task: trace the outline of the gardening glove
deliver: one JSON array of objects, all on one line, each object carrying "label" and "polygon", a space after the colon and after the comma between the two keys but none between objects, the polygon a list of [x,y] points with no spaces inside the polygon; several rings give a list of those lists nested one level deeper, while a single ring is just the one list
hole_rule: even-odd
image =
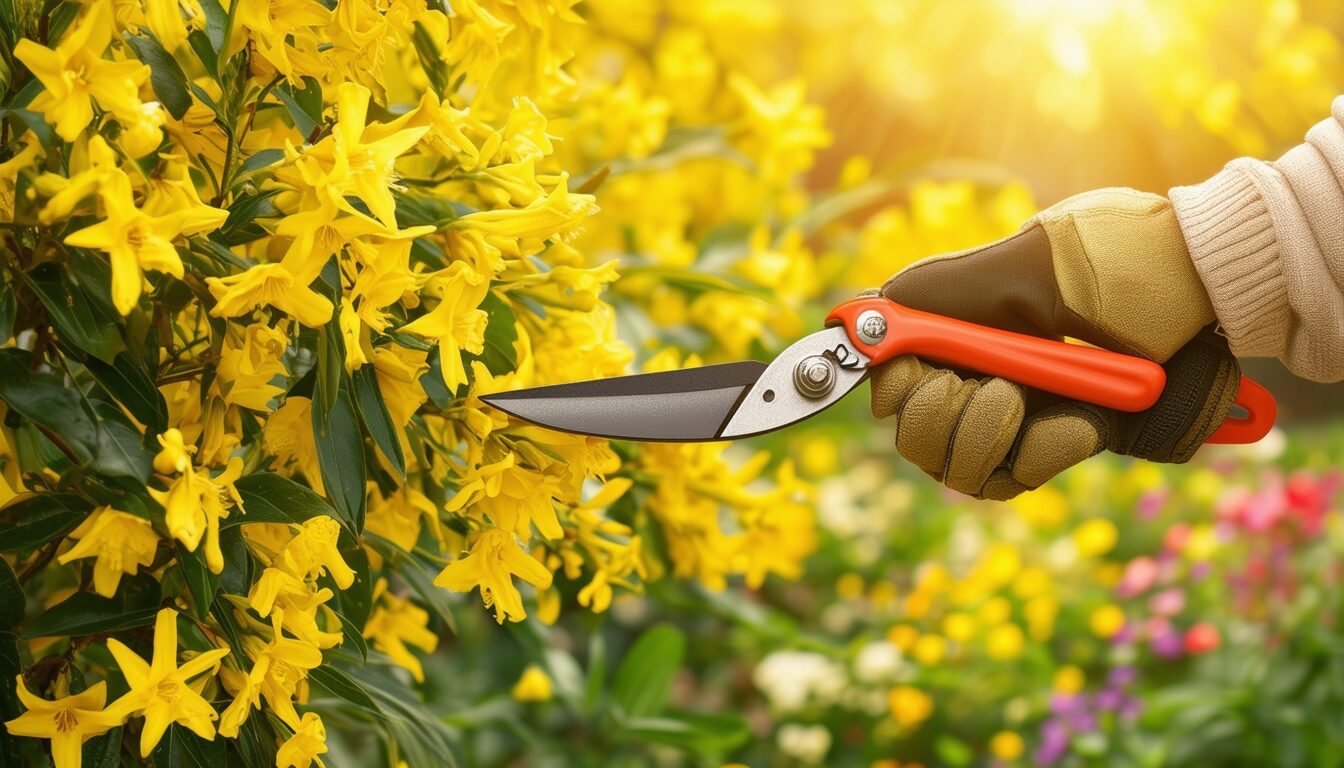
[{"label": "gardening glove", "polygon": [[872,408],[875,417],[896,416],[896,447],[904,457],[951,489],[980,498],[1006,499],[1039,486],[1054,475],[1104,449],[1161,462],[1184,463],[1227,416],[1240,383],[1240,369],[1224,338],[1213,331],[1214,316],[1207,294],[1196,273],[1171,206],[1165,198],[1128,189],[1103,189],[1069,198],[1032,218],[1015,235],[982,247],[923,260],[898,273],[883,286],[880,294],[905,306],[1000,329],[1054,339],[1069,336],[1111,350],[1145,357],[1164,364],[1168,383],[1155,405],[1142,413],[1122,413],[1037,392],[1000,378],[969,378],[905,355],[873,369]]}]

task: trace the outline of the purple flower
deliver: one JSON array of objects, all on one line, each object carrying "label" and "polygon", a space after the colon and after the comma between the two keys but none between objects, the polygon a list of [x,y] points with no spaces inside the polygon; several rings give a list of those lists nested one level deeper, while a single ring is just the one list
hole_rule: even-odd
[{"label": "purple flower", "polygon": [[1039,765],[1052,765],[1062,758],[1069,746],[1070,736],[1069,731],[1062,722],[1054,719],[1048,719],[1041,724],[1041,744],[1033,754],[1034,762]]},{"label": "purple flower", "polygon": [[1096,694],[1095,701],[1097,708],[1105,712],[1114,711],[1119,710],[1127,698],[1121,689],[1114,687],[1106,687]]},{"label": "purple flower", "polygon": [[1113,667],[1108,674],[1108,683],[1119,688],[1125,688],[1137,681],[1138,671],[1134,666],[1128,665]]},{"label": "purple flower", "polygon": [[1178,632],[1171,631],[1154,636],[1150,642],[1150,647],[1155,654],[1164,659],[1176,659],[1181,657],[1184,651],[1182,635]]}]

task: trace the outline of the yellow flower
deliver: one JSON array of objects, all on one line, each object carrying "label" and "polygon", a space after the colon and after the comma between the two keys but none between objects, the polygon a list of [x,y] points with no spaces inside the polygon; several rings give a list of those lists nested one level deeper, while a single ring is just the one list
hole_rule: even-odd
[{"label": "yellow flower", "polygon": [[324,765],[317,756],[327,752],[325,727],[319,716],[312,712],[305,712],[294,732],[279,748],[276,755],[276,768],[308,768],[314,762]]},{"label": "yellow flower", "polygon": [[51,740],[51,753],[55,768],[80,768],[83,743],[89,738],[99,735],[120,724],[123,719],[104,711],[107,684],[100,682],[78,694],[69,695],[53,701],[37,697],[28,690],[22,675],[17,675],[17,693],[27,712],[5,723],[6,730],[13,736],[47,739]]},{"label": "yellow flower", "polygon": [[1204,523],[1192,527],[1182,552],[1187,559],[1196,562],[1201,562],[1210,559],[1217,550],[1219,546],[1217,534],[1211,525]]},{"label": "yellow flower", "polygon": [[1025,753],[1025,742],[1019,734],[1009,731],[1000,731],[993,736],[989,743],[990,752],[997,758],[1004,761],[1012,761],[1017,759]]},{"label": "yellow flower", "polygon": [[119,116],[134,116],[140,107],[138,89],[149,74],[149,67],[136,61],[110,61],[100,58],[115,33],[110,3],[96,2],[86,6],[87,10],[64,34],[54,50],[22,38],[13,49],[14,53],[43,85],[45,89],[31,103],[32,108],[41,112],[63,140],[73,142],[91,122],[94,115],[91,100],[96,100],[100,107]]},{"label": "yellow flower", "polygon": [[287,338],[281,329],[270,327],[262,323],[253,323],[244,329],[240,338],[235,334],[226,334],[217,369],[217,383],[225,403],[263,412],[268,411],[271,400],[284,393],[284,389],[273,382],[279,377],[283,379],[287,372],[281,359],[288,345]]},{"label": "yellow flower", "polygon": [[978,610],[977,614],[980,621],[987,626],[999,625],[1011,618],[1012,607],[1010,602],[1005,597],[997,596],[991,598],[983,603]]},{"label": "yellow flower", "polygon": [[1078,667],[1073,665],[1065,665],[1057,670],[1053,677],[1051,689],[1055,692],[1065,694],[1074,694],[1081,690],[1086,683],[1085,673]]},{"label": "yellow flower", "polygon": [[208,277],[205,282],[217,302],[210,312],[212,316],[228,318],[238,317],[262,306],[270,306],[293,317],[305,326],[317,328],[327,324],[335,309],[330,300],[314,291],[306,283],[299,281],[283,264],[267,263],[253,266],[241,273],[220,278]]},{"label": "yellow flower", "polygon": [[375,489],[371,494],[365,529],[386,538],[407,552],[412,550],[421,533],[422,521],[428,520],[435,537],[442,541],[443,536],[438,517],[438,508],[423,494],[409,484],[402,484],[391,494],[385,497]]},{"label": "yellow flower", "polygon": [[986,636],[986,652],[992,659],[1004,661],[1018,658],[1021,654],[1024,644],[1024,636],[1021,628],[1014,624],[1002,624],[991,629]]},{"label": "yellow flower", "polygon": [[429,398],[418,380],[429,369],[425,352],[414,350],[395,344],[374,347],[372,360],[380,390],[394,424],[403,427],[407,425],[417,410]]},{"label": "yellow flower", "polygon": [[220,716],[219,735],[234,739],[253,708],[259,707],[260,698],[264,696],[269,710],[292,728],[298,728],[301,722],[293,704],[293,697],[306,689],[308,671],[322,664],[322,653],[316,646],[301,640],[285,637],[282,629],[283,611],[277,609],[271,614],[273,633],[272,639],[264,646],[248,652],[254,664],[246,676],[238,676],[234,700]]},{"label": "yellow flower", "polygon": [[413,147],[428,130],[428,126],[414,127],[389,132],[390,126],[382,125],[366,126],[370,91],[357,83],[343,82],[337,90],[337,121],[330,136],[307,150],[303,156],[333,170],[317,190],[348,213],[360,213],[345,197],[354,196],[363,201],[375,218],[390,228],[396,228],[395,201],[392,193],[395,160]]},{"label": "yellow flower", "polygon": [[974,636],[977,626],[974,617],[967,613],[955,612],[947,615],[943,621],[942,628],[945,635],[950,639],[959,643],[964,643],[968,641]]},{"label": "yellow flower", "polygon": [[[243,461],[237,456],[230,458],[224,472],[212,478],[208,470],[192,468],[190,462],[176,479],[172,479],[166,492],[150,488],[149,493],[165,510],[165,523],[170,534],[184,545],[190,552],[195,552],[203,537],[205,541],[204,553],[208,569],[219,574],[223,568],[223,557],[219,543],[219,524],[221,519],[229,516],[229,508],[234,505],[242,512],[242,502],[233,484],[242,474]],[[181,434],[174,428],[161,437],[162,450],[155,458],[155,467],[180,464]]]},{"label": "yellow flower", "polygon": [[910,653],[914,647],[920,636],[919,631],[913,626],[906,624],[894,625],[889,629],[886,635],[887,640],[903,652]]},{"label": "yellow flower", "polygon": [[450,227],[478,230],[486,234],[488,238],[498,240],[518,239],[536,241],[554,238],[562,240],[573,234],[586,218],[596,213],[598,209],[593,196],[588,194],[571,194],[567,187],[568,174],[561,174],[558,184],[549,194],[539,198],[523,208],[477,211],[455,220]]},{"label": "yellow flower", "polygon": [[108,646],[131,690],[107,708],[109,713],[144,715],[145,722],[141,732],[140,751],[142,757],[148,757],[170,724],[177,722],[204,739],[213,740],[215,733],[214,721],[219,717],[214,709],[188,681],[218,664],[219,660],[230,653],[229,648],[217,648],[198,654],[179,667],[177,663],[177,611],[165,607],[157,615],[154,635],[152,661],[148,663],[116,639],[108,639]]},{"label": "yellow flower", "polygon": [[449,392],[454,392],[466,382],[466,372],[462,359],[462,353],[480,354],[484,348],[484,337],[488,316],[479,307],[489,289],[489,283],[465,263],[456,262],[432,281],[430,286],[442,289],[438,304],[428,313],[401,327],[400,331],[430,338],[438,342],[444,382]]},{"label": "yellow flower", "polygon": [[524,702],[535,702],[548,701],[552,696],[552,681],[545,671],[536,665],[529,665],[512,688],[511,693],[514,699]]},{"label": "yellow flower", "polygon": [[67,245],[101,250],[108,253],[112,268],[111,295],[116,309],[124,316],[132,310],[141,295],[144,270],[161,271],[179,278],[183,277],[183,265],[171,241],[181,235],[199,233],[214,229],[224,222],[228,215],[227,211],[203,205],[185,208],[153,217],[135,206],[129,179],[122,173],[115,173],[100,188],[100,198],[103,205],[105,220],[68,235],[64,241]]},{"label": "yellow flower", "polygon": [[916,688],[908,686],[898,686],[891,691],[888,698],[888,702],[891,713],[899,724],[905,727],[916,726],[924,721],[933,713],[933,701],[927,694]]},{"label": "yellow flower", "polygon": [[497,622],[501,624],[507,619],[521,621],[526,615],[518,589],[513,585],[512,577],[517,576],[533,586],[544,589],[552,583],[552,573],[523,550],[512,532],[499,528],[489,528],[479,535],[469,553],[448,564],[434,581],[436,585],[453,591],[466,592],[479,586],[483,602],[487,608],[494,606]]},{"label": "yellow flower", "polygon": [[1105,554],[1115,547],[1118,537],[1117,527],[1109,520],[1102,518],[1095,518],[1083,523],[1074,530],[1072,537],[1078,554],[1083,557],[1097,557]]},{"label": "yellow flower", "polygon": [[427,653],[433,652],[438,644],[438,637],[427,629],[428,613],[409,601],[387,592],[386,580],[380,580],[375,587],[375,602],[380,597],[363,630],[363,637],[373,640],[376,649],[388,655],[394,662],[410,671],[416,682],[423,682],[424,678],[421,662],[407,649],[407,644],[414,646]]},{"label": "yellow flower", "polygon": [[919,637],[915,642],[912,649],[912,656],[922,665],[928,667],[937,665],[945,658],[947,651],[947,640],[939,635],[926,634]]},{"label": "yellow flower", "polygon": [[862,576],[856,573],[848,572],[841,575],[836,582],[836,593],[838,597],[849,600],[856,599],[862,595],[864,590],[864,584]]},{"label": "yellow flower", "polygon": [[266,450],[276,456],[280,470],[288,474],[300,473],[314,491],[320,494],[325,493],[318,461],[311,414],[311,398],[290,395],[266,422],[263,434],[263,444]]},{"label": "yellow flower", "polygon": [[94,567],[94,589],[102,596],[111,598],[115,593],[122,575],[135,575],[140,567],[150,565],[153,561],[159,540],[149,520],[104,506],[99,508],[69,535],[79,540],[77,544],[58,558],[58,562],[65,564],[80,558],[97,557]]},{"label": "yellow flower", "polygon": [[1106,604],[1094,610],[1089,617],[1089,627],[1094,634],[1103,638],[1110,638],[1123,629],[1126,622],[1124,611],[1118,606],[1113,604]]},{"label": "yellow flower", "polygon": [[1008,503],[1024,521],[1040,529],[1047,529],[1057,527],[1067,517],[1068,502],[1062,493],[1050,486],[1044,486],[1037,489],[1017,496]]},{"label": "yellow flower", "polygon": [[1045,593],[1051,588],[1051,579],[1049,573],[1044,569],[1038,566],[1029,566],[1021,571],[1013,582],[1012,589],[1014,594],[1021,599],[1027,600]]},{"label": "yellow flower", "polygon": [[355,579],[355,573],[344,560],[337,547],[337,542],[341,529],[340,525],[333,517],[318,515],[302,522],[299,531],[284,548],[275,562],[276,566],[295,576],[314,578],[325,572],[330,575],[338,587],[343,590],[349,588]]},{"label": "yellow flower", "polygon": [[331,13],[319,3],[312,0],[239,0],[231,9],[232,26],[227,37],[230,44],[226,52],[221,52],[221,57],[234,55],[251,41],[259,55],[294,84],[302,86],[301,79],[296,76],[294,57],[306,64],[316,64],[312,61],[302,61],[306,58],[288,43],[289,39],[303,37],[306,28],[325,24]]}]

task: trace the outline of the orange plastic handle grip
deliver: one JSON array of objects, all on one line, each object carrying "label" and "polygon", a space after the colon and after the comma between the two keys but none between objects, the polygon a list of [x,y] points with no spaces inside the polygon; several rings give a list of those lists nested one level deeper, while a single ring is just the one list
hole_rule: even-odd
[{"label": "orange plastic handle grip", "polygon": [[[841,303],[827,316],[827,325],[842,324],[855,347],[877,365],[906,353],[945,365],[969,369],[1065,397],[1120,411],[1137,412],[1151,407],[1162,393],[1166,381],[1164,369],[1154,361],[1097,348],[1014,333],[908,308],[881,297],[867,297]],[[1274,398],[1256,382],[1243,378],[1236,404],[1248,412],[1245,417],[1228,418],[1209,442],[1236,443],[1254,442],[1267,433],[1275,418]],[[861,315],[869,311],[877,312],[885,323],[885,333],[866,342],[860,330]],[[878,326],[870,323],[870,332]]]}]

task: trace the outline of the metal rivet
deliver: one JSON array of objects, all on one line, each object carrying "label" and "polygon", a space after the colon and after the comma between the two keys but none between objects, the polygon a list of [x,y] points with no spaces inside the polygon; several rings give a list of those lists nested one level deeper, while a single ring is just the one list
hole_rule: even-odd
[{"label": "metal rivet", "polygon": [[859,339],[868,344],[877,344],[884,338],[887,331],[887,323],[885,318],[878,310],[865,310],[856,318],[855,329]]},{"label": "metal rivet", "polygon": [[809,398],[814,399],[820,398],[832,391],[836,382],[835,363],[824,355],[814,355],[805,358],[799,362],[794,371],[794,384],[799,393]]}]

